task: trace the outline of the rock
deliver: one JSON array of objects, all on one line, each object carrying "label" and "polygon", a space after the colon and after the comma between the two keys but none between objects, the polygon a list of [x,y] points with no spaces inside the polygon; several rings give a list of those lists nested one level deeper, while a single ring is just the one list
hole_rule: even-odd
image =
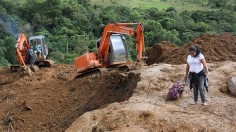
[{"label": "rock", "polygon": [[25,109],[28,110],[32,110],[32,103],[28,101],[26,101],[24,102],[25,106]]},{"label": "rock", "polygon": [[93,126],[92,128],[92,132],[96,132],[97,130],[97,126]]},{"label": "rock", "polygon": [[220,89],[221,92],[225,93],[229,93],[230,92],[228,87],[226,86],[224,87],[223,85]]},{"label": "rock", "polygon": [[236,96],[236,76],[229,78],[228,81],[228,87],[231,93],[235,96]]},{"label": "rock", "polygon": [[68,79],[68,74],[64,72],[60,72],[58,73],[54,75],[53,74],[53,78],[58,79],[65,81],[69,80]]}]

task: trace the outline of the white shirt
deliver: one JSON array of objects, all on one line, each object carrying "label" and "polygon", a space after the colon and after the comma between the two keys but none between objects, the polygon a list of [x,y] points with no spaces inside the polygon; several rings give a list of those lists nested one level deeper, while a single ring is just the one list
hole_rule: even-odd
[{"label": "white shirt", "polygon": [[201,53],[196,57],[192,57],[191,55],[188,55],[187,60],[188,65],[189,63],[189,71],[192,72],[199,73],[202,69],[203,71],[203,65],[200,61],[200,60],[205,58],[204,57]]}]

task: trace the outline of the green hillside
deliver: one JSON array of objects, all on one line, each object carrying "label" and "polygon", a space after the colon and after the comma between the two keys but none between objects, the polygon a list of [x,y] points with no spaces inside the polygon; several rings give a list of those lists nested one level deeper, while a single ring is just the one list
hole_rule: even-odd
[{"label": "green hillside", "polygon": [[[24,32],[27,36],[34,35],[45,35],[49,48],[49,57],[59,63],[73,63],[74,58],[79,55],[83,54],[85,50],[96,51],[95,41],[101,37],[101,32],[107,23],[124,22],[141,22],[144,27],[145,43],[146,47],[151,47],[152,45],[162,41],[167,41],[178,45],[182,45],[190,41],[194,38],[202,34],[218,34],[224,32],[230,32],[236,34],[236,4],[235,6],[236,0],[115,0],[32,0],[0,0],[0,67],[17,63],[14,48],[16,42],[16,38],[20,32]],[[135,60],[135,49],[131,45],[133,41],[127,37],[128,44],[132,48],[129,48],[129,59]]]},{"label": "green hillside", "polygon": [[207,5],[207,1],[197,2],[191,2],[183,0],[118,0],[120,1],[114,0],[90,0],[92,5],[108,6],[115,5],[119,5],[126,6],[130,8],[139,8],[146,9],[151,8],[166,9],[170,7],[173,7],[178,10],[210,10],[212,9],[208,6]]},{"label": "green hillside", "polygon": [[[159,10],[170,8],[168,7],[173,7],[177,10],[181,11],[182,10],[213,10],[212,6],[208,3],[210,3],[215,1],[220,4],[225,4],[234,5],[236,4],[236,0],[86,0],[92,5],[101,6],[105,7],[115,5],[121,6],[125,6],[129,8],[139,8],[143,9],[154,8],[161,9]],[[26,0],[4,0],[7,1],[13,1],[16,3],[25,3],[28,1]],[[58,0],[61,1],[74,1],[72,0]],[[45,0],[39,0],[38,1],[42,2]],[[214,5],[217,6],[217,5],[218,4]],[[34,0],[36,1],[38,0]]]}]

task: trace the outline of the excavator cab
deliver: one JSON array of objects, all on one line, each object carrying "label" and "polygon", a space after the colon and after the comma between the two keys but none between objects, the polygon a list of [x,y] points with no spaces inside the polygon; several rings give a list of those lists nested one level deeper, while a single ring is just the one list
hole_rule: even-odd
[{"label": "excavator cab", "polygon": [[127,61],[127,58],[128,54],[126,41],[124,35],[120,34],[112,34],[110,37],[110,44],[108,52],[108,65],[119,63],[119,64]]},{"label": "excavator cab", "polygon": [[31,36],[29,39],[29,45],[33,47],[33,50],[36,55],[36,59],[35,64],[36,65],[40,67],[50,67],[53,62],[52,60],[48,60],[46,59],[48,55],[48,47],[46,43],[45,42],[45,37],[42,35],[38,35],[40,36]]},{"label": "excavator cab", "polygon": [[45,42],[44,36],[40,35],[41,36],[31,36],[29,39],[29,43],[31,47],[32,45],[33,49],[34,52],[37,56],[36,60],[42,60],[46,59],[46,58],[48,55],[48,48],[46,43]]}]

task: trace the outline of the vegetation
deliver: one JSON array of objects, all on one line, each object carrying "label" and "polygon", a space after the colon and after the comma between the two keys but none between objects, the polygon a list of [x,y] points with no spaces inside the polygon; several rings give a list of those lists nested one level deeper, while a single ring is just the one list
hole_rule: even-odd
[{"label": "vegetation", "polygon": [[[17,36],[20,32],[24,32],[27,36],[36,35],[45,35],[49,46],[49,57],[60,63],[72,63],[75,57],[81,55],[85,50],[96,51],[95,42],[101,35],[102,28],[108,23],[119,22],[142,22],[145,29],[145,40],[146,46],[150,46],[161,41],[167,41],[181,45],[204,33],[216,34],[224,32],[229,32],[236,33],[236,4],[235,6],[236,0],[151,0],[138,0],[132,3],[135,7],[122,6],[122,3],[123,2],[132,2],[132,0],[124,0],[121,3],[117,3],[113,0],[96,0],[96,5],[94,0],[46,0],[42,1],[32,0],[23,0],[19,1],[21,4],[8,0],[1,0],[0,3],[0,66],[4,66],[17,63],[14,48]],[[173,6],[180,4],[181,1],[183,5],[194,5],[196,8],[202,6],[201,10],[190,10],[180,9],[181,6]],[[135,50],[129,42],[130,57],[134,59]],[[103,6],[101,1],[106,2],[114,2],[107,6]],[[141,5],[145,8],[141,8],[137,5]],[[153,8],[154,3],[158,3]],[[146,2],[146,7],[143,6]],[[155,8],[160,6],[162,8]],[[130,38],[128,42],[132,41]],[[123,5],[129,5],[125,3]]]},{"label": "vegetation", "polygon": [[195,2],[196,0],[195,1],[185,0],[124,0],[120,1],[112,0],[91,0],[91,4],[94,5],[100,5],[104,7],[107,6],[115,5],[120,6],[125,6],[129,8],[141,8],[143,9],[156,8],[160,10],[169,8],[170,7],[175,7],[176,10],[210,10],[211,8],[205,4],[207,3],[203,1],[205,0]]}]

